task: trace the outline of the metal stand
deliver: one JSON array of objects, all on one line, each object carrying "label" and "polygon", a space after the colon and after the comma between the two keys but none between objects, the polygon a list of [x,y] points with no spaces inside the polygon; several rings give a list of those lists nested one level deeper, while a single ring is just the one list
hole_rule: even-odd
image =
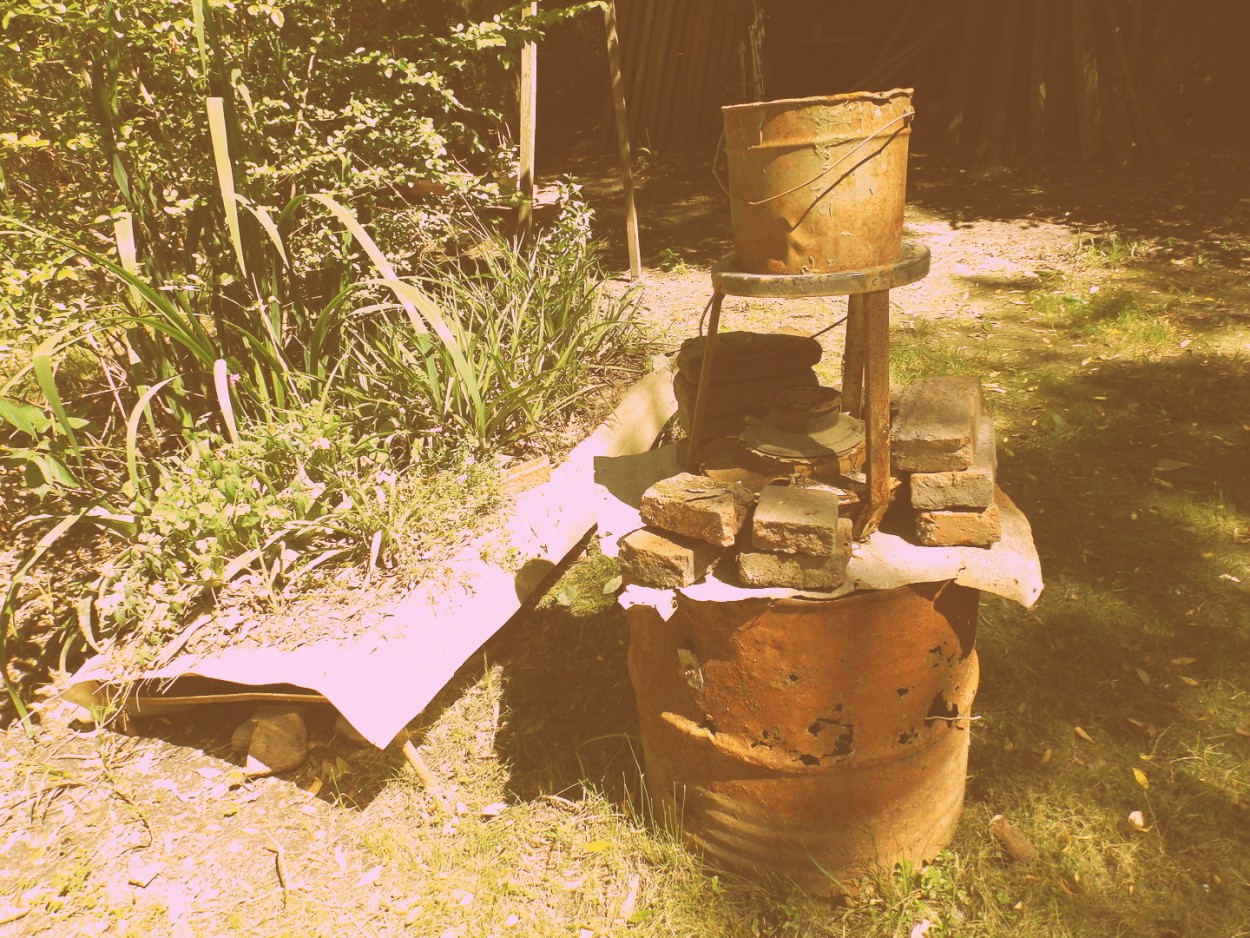
[{"label": "metal stand", "polygon": [[889,409],[889,289],[917,281],[929,274],[931,254],[926,246],[904,241],[898,259],[891,264],[863,270],[803,275],[764,275],[739,272],[732,269],[733,257],[725,258],[714,266],[711,273],[714,290],[690,430],[687,470],[699,472],[701,439],[722,303],[725,295],[780,298],[848,296],[848,314],[843,369],[843,399],[846,412],[865,421],[867,503],[856,524],[855,537],[864,537],[875,531],[888,507],[890,490]]}]

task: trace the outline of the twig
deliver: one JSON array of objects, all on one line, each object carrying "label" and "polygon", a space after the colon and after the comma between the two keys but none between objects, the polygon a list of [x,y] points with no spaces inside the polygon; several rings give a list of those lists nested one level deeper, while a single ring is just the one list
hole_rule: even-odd
[{"label": "twig", "polygon": [[403,753],[408,763],[418,778],[433,797],[437,805],[443,813],[450,813],[450,806],[444,791],[410,739],[403,743]]},{"label": "twig", "polygon": [[284,852],[282,846],[275,841],[271,840],[271,844],[266,848],[275,854],[275,869],[282,896],[282,908],[286,907],[289,889],[288,882],[286,874]]}]

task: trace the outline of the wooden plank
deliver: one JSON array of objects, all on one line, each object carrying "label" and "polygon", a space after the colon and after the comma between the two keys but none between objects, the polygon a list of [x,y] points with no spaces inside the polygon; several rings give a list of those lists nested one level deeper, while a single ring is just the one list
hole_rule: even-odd
[{"label": "wooden plank", "polygon": [[848,297],[848,308],[842,372],[843,409],[852,416],[862,419],[864,370],[866,346],[866,323],[864,309],[864,297],[868,294],[854,294]]},{"label": "wooden plank", "polygon": [[889,291],[862,294],[862,314],[865,325],[864,389],[865,393],[864,411],[868,500],[866,508],[857,519],[856,539],[866,537],[875,531],[889,506],[890,492],[890,468],[889,339]]},{"label": "wooden plank", "polygon": [[637,212],[632,171],[632,161],[623,77],[621,69],[621,50],[617,33],[615,0],[608,0],[604,9],[606,38],[613,100],[619,161],[626,218],[626,236],[631,276],[635,281],[641,277],[641,261]]},{"label": "wooden plank", "polygon": [[703,86],[701,99],[703,103],[701,110],[704,116],[699,132],[710,135],[714,133],[719,134],[722,124],[719,108],[721,104],[720,93],[719,61],[724,37],[729,27],[723,8],[718,6],[717,15],[713,17],[708,37],[708,46],[702,78]]},{"label": "wooden plank", "polygon": [[[525,42],[521,52],[520,91],[518,192],[520,197],[517,226],[519,239],[527,242],[533,235],[534,168],[535,164],[537,83],[537,45],[533,42]],[[537,13],[537,0],[531,0],[523,15],[534,17]]]}]

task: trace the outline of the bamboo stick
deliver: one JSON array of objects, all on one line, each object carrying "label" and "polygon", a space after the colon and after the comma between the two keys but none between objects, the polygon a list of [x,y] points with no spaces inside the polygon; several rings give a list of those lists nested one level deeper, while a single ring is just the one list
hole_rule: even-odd
[{"label": "bamboo stick", "polygon": [[635,197],[628,120],[621,68],[621,51],[617,33],[615,0],[608,0],[604,8],[606,39],[613,99],[619,161],[622,178],[623,199],[625,204],[626,238],[629,257],[631,279],[641,278],[641,260],[637,211]]}]

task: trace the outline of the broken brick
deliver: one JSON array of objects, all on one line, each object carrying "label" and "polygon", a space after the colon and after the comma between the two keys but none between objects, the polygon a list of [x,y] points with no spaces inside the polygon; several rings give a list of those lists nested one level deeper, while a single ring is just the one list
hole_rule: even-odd
[{"label": "broken brick", "polygon": [[916,529],[918,542],[924,546],[941,547],[964,546],[987,547],[1001,539],[1001,515],[998,505],[994,503],[984,510],[949,510],[920,512],[917,516]]},{"label": "broken brick", "polygon": [[678,536],[648,528],[642,528],[628,534],[619,540],[619,561],[623,580],[628,583],[657,588],[678,588],[691,585],[701,579],[716,564],[724,550],[700,540]]},{"label": "broken brick", "polygon": [[979,377],[949,376],[916,380],[904,389],[900,398],[899,411],[891,430],[891,449],[894,468],[904,472],[937,472],[968,469],[972,465],[975,441],[982,410],[982,391]]},{"label": "broken brick", "polygon": [[993,419],[983,415],[979,423],[972,466],[965,470],[939,472],[913,473],[910,478],[912,507],[920,510],[987,509],[994,502],[996,460],[996,446]]},{"label": "broken brick", "polygon": [[823,557],[832,555],[840,549],[838,522],[839,498],[837,492],[826,488],[808,488],[790,485],[769,485],[762,490],[751,523],[751,545],[757,550],[781,553],[804,554]]},{"label": "broken brick", "polygon": [[640,511],[645,524],[679,535],[700,540],[718,546],[732,546],[755,498],[749,489],[738,483],[717,481],[704,476],[682,473],[652,485],[642,496]]}]

